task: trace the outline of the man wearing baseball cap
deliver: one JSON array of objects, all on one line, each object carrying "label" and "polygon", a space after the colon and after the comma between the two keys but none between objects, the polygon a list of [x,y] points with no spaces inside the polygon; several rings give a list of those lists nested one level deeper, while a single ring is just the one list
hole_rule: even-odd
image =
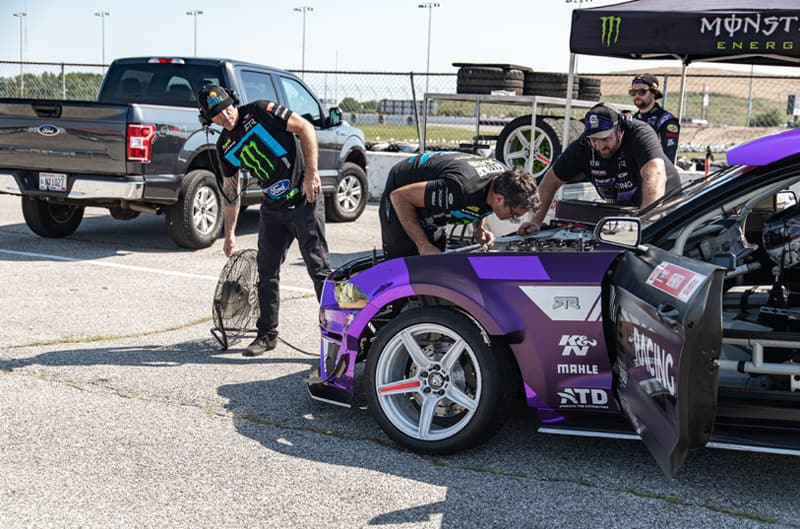
[{"label": "man wearing baseball cap", "polygon": [[517,232],[521,234],[532,233],[538,230],[557,191],[564,183],[585,174],[595,187],[599,195],[609,203],[644,208],[680,186],[680,180],[676,168],[666,157],[655,133],[647,124],[639,121],[626,119],[613,106],[600,102],[587,112],[584,118],[584,132],[579,139],[570,144],[547,171],[539,185],[539,195],[542,207],[535,213],[531,221],[523,224]]},{"label": "man wearing baseball cap", "polygon": [[629,94],[638,110],[633,117],[649,124],[656,132],[660,139],[662,147],[668,159],[674,163],[679,142],[680,124],[674,116],[659,105],[655,100],[662,99],[662,93],[659,89],[658,79],[650,74],[638,74],[632,81],[631,88]]},{"label": "man wearing baseball cap", "polygon": [[257,336],[244,352],[244,356],[258,356],[277,347],[280,267],[293,240],[297,239],[309,275],[313,281],[318,301],[325,279],[330,272],[328,247],[325,235],[324,206],[318,169],[318,148],[314,127],[309,121],[275,102],[259,100],[240,106],[234,96],[221,86],[209,84],[199,90],[198,101],[202,122],[207,126],[213,123],[222,127],[216,146],[225,195],[237,198],[224,205],[224,254],[229,257],[236,253],[235,232],[239,212],[240,170],[247,170],[263,190],[258,237],[258,254],[257,261],[259,277],[258,294],[260,315],[256,324]]}]

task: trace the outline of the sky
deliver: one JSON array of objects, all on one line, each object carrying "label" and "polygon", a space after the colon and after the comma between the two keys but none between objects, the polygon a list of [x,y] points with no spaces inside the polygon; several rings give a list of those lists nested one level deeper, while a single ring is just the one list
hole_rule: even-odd
[{"label": "sky", "polygon": [[[194,54],[194,24],[197,20],[197,56],[233,58],[288,69],[300,69],[303,62],[303,13],[293,10],[306,5],[314,10],[305,12],[305,69],[312,70],[404,72],[425,72],[427,68],[428,32],[430,20],[430,72],[456,73],[455,62],[518,64],[542,72],[567,72],[569,67],[569,32],[572,9],[617,3],[605,0],[439,0],[438,7],[420,9],[421,0],[97,0],[2,0],[0,12],[0,60],[20,60],[20,22],[22,18],[23,61],[101,63],[104,52],[106,63],[117,57],[146,56],[190,56]],[[578,56],[578,72],[594,73],[681,66],[677,61],[657,62]],[[204,11],[196,17],[185,14],[193,10]],[[109,12],[107,17],[94,16],[98,12]],[[24,18],[13,15],[19,12],[28,13]]]}]

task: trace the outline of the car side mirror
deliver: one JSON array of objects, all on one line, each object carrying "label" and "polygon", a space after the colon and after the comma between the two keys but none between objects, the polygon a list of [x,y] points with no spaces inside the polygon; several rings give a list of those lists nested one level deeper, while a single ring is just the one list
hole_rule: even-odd
[{"label": "car side mirror", "polygon": [[781,211],[789,207],[793,206],[797,204],[797,198],[794,191],[788,190],[779,191],[775,196],[774,211]]},{"label": "car side mirror", "polygon": [[641,231],[641,225],[639,219],[627,217],[607,217],[600,220],[595,227],[594,234],[595,239],[599,241],[631,249],[635,249],[640,245]]},{"label": "car side mirror", "polygon": [[328,125],[330,129],[330,127],[336,127],[342,123],[342,115],[341,111],[338,107],[334,107],[329,109]]}]

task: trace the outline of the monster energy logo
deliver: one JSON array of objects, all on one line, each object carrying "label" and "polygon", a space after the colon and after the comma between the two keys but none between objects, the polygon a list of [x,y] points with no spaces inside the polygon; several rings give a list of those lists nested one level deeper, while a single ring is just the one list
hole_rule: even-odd
[{"label": "monster energy logo", "polygon": [[602,26],[601,27],[601,43],[610,48],[613,38],[613,43],[616,43],[618,39],[622,19],[621,17],[609,16],[604,16],[600,18]]},{"label": "monster energy logo", "polygon": [[[274,171],[274,166],[266,155],[262,153],[256,141],[251,140],[240,149],[239,157],[243,165],[253,174],[260,179],[269,180],[270,176],[270,171]],[[269,166],[269,171],[262,163],[263,161]]]}]

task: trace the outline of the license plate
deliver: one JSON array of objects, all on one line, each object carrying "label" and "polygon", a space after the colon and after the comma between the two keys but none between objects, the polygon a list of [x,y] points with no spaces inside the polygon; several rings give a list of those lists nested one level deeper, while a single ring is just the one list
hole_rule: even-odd
[{"label": "license plate", "polygon": [[57,173],[39,172],[39,189],[43,191],[67,191],[67,175],[62,173]]}]

